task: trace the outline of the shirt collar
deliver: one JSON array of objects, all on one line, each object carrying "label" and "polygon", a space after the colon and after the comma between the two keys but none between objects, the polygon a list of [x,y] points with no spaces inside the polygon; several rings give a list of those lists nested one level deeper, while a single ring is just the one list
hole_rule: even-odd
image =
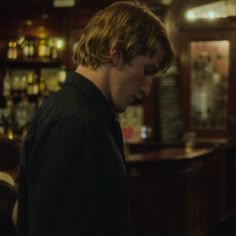
[{"label": "shirt collar", "polygon": [[99,113],[103,115],[101,116],[104,118],[109,122],[113,121],[115,119],[115,115],[113,111],[112,110],[111,106],[103,94],[97,87],[97,86],[88,79],[82,75],[76,72],[67,72],[65,81],[64,86],[66,86],[68,84],[72,84],[77,87],[79,88],[90,97],[99,104]]},{"label": "shirt collar", "polygon": [[11,175],[5,172],[0,171],[0,180],[1,180],[11,185],[12,186],[16,185],[15,184],[15,182]]}]

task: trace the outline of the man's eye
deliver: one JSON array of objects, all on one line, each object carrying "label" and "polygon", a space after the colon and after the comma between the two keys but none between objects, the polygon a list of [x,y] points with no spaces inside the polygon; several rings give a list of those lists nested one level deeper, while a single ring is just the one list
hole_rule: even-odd
[{"label": "man's eye", "polygon": [[156,74],[157,73],[157,69],[156,66],[145,66],[144,68],[144,72],[145,76],[152,76]]}]

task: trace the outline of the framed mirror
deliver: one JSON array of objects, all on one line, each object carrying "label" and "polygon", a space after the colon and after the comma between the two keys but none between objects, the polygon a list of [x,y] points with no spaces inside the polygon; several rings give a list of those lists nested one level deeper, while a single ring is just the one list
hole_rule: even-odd
[{"label": "framed mirror", "polygon": [[230,42],[226,40],[217,40],[215,41],[191,41],[190,44],[190,112],[190,127],[193,129],[198,129],[223,130],[227,129],[228,98],[228,88],[229,66],[229,62]]}]

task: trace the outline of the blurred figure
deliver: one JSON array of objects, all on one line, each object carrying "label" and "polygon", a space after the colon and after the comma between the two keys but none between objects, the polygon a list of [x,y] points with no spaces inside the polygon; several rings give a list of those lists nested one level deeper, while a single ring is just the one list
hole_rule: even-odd
[{"label": "blurred figure", "polygon": [[90,21],[83,31],[74,56],[74,61],[77,67],[76,71],[68,73],[63,88],[47,98],[36,113],[24,141],[21,158],[17,231],[18,236],[128,236],[129,203],[128,180],[124,160],[123,140],[119,123],[116,119],[116,113],[124,111],[136,98],[140,99],[149,94],[152,82],[156,75],[169,67],[173,58],[173,51],[164,26],[156,15],[147,7],[141,4],[128,1],[118,1],[97,13]]},{"label": "blurred figure", "polygon": [[16,220],[17,198],[18,192],[16,182],[18,176],[19,168],[19,157],[20,147],[16,141],[5,138],[0,138],[0,236],[11,236],[15,235],[15,224]]}]

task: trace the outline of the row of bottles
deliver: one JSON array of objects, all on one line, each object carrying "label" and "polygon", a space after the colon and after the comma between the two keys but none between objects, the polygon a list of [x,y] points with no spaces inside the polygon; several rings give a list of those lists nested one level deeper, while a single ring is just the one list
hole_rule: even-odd
[{"label": "row of bottles", "polygon": [[[36,96],[40,95],[47,96],[52,92],[54,92],[59,89],[61,85],[64,81],[65,73],[64,69],[57,68],[55,69],[42,69],[39,75],[33,70],[11,70],[7,69],[3,78],[3,89],[2,94],[6,97],[11,96],[15,97],[25,95],[31,96],[32,95]],[[53,76],[51,75],[53,70],[54,73]]]},{"label": "row of bottles", "polygon": [[41,104],[44,98],[45,97],[38,97],[36,100],[32,101],[26,96],[23,96],[19,99],[17,101],[13,99],[14,98],[10,96],[5,98],[4,106],[0,108],[0,136],[6,136],[9,138],[13,138],[22,139],[24,136],[31,121],[33,115],[35,111]]},{"label": "row of bottles", "polygon": [[0,136],[3,135],[8,137],[17,138],[20,140],[23,138],[31,121],[31,119],[34,113],[39,107],[48,95],[58,90],[62,85],[64,81],[65,77],[65,67],[60,67],[58,68],[41,68],[40,73],[36,73],[36,71],[32,69],[6,69],[4,77],[2,79],[2,91],[0,94]]},{"label": "row of bottles", "polygon": [[21,96],[24,94],[31,96],[31,95],[35,95],[48,93],[44,84],[45,82],[43,78],[40,78],[40,82],[38,79],[38,75],[32,71],[31,71],[24,73],[18,73],[12,74],[7,70],[3,79],[3,96],[7,97],[12,95],[13,96],[18,97],[16,96]]},{"label": "row of bottles", "polygon": [[39,58],[46,58],[55,60],[56,59],[60,58],[61,54],[61,50],[62,50],[64,46],[64,42],[62,39],[58,38],[42,38],[40,39],[28,37],[28,38],[23,37],[20,39],[11,39],[6,43],[6,47],[5,58],[8,60],[26,59]]}]

